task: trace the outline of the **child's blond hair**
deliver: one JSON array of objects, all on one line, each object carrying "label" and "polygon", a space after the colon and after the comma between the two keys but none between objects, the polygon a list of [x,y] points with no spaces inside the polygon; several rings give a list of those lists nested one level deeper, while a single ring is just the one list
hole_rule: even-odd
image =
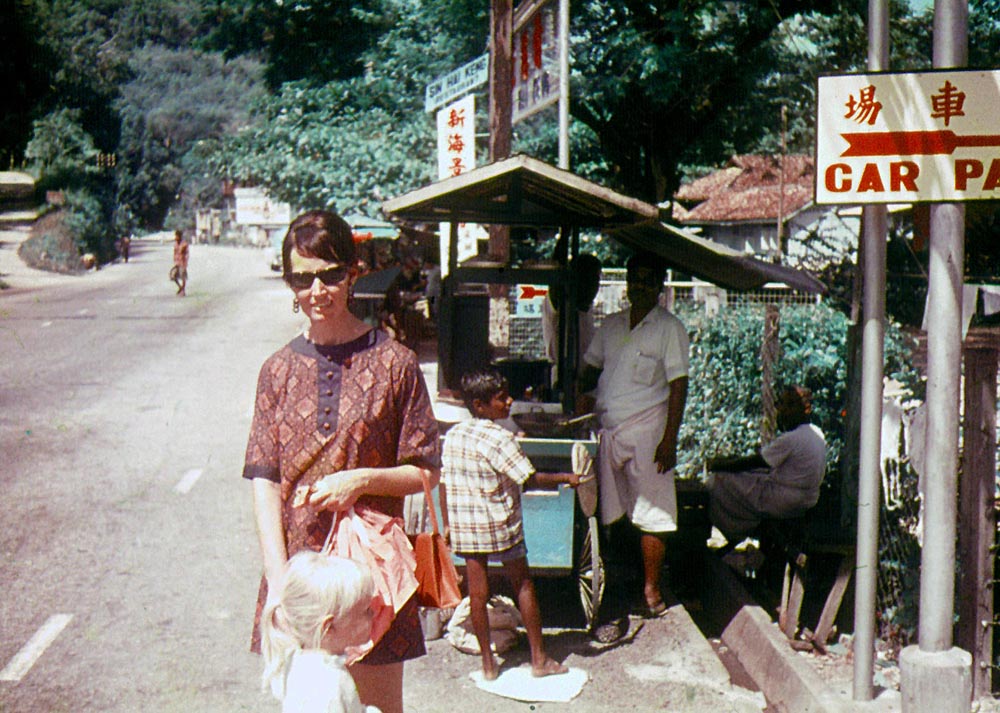
[{"label": "child's blond hair", "polygon": [[308,649],[319,649],[330,622],[341,619],[360,602],[372,600],[374,588],[370,573],[365,566],[353,560],[305,550],[294,555],[287,563],[283,577],[278,584],[279,597],[263,609],[261,621],[262,652],[264,660],[262,687],[270,690],[280,700],[284,700],[286,671],[293,652]]}]

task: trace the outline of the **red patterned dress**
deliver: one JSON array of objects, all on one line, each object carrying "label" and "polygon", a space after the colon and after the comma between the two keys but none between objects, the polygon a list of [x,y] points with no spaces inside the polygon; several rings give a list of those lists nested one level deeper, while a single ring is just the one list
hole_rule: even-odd
[{"label": "red patterned dress", "polygon": [[[301,549],[321,550],[331,526],[333,513],[325,510],[316,515],[312,508],[292,506],[311,485],[329,473],[364,467],[393,467],[404,463],[440,468],[438,429],[416,355],[380,331],[372,330],[351,342],[338,345],[316,345],[301,335],[270,357],[261,368],[243,475],[247,479],[264,478],[280,484],[283,524],[289,558]],[[364,659],[364,664],[396,663],[425,653],[415,600],[411,600],[398,614],[392,627]],[[394,517],[403,517],[402,497],[364,495],[357,502]],[[266,581],[262,579],[250,647],[259,652],[259,618],[266,596]]]}]

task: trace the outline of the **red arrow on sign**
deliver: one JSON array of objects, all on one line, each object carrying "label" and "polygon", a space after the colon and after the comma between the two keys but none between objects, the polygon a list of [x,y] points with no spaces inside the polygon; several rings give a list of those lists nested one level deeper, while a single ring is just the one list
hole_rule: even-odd
[{"label": "red arrow on sign", "polygon": [[537,297],[543,297],[548,294],[548,290],[543,288],[539,289],[532,285],[521,285],[521,292],[519,299],[525,300]]},{"label": "red arrow on sign", "polygon": [[873,132],[867,133],[844,133],[840,135],[849,143],[848,148],[840,155],[846,157],[918,155],[950,155],[958,147],[983,147],[1000,146],[1000,135],[975,135],[959,136],[950,130],[932,131]]}]

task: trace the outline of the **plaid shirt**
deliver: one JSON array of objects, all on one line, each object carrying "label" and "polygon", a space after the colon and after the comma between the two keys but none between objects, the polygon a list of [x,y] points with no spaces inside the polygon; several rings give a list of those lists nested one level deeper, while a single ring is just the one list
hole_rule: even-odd
[{"label": "plaid shirt", "polygon": [[474,419],[456,424],[446,434],[443,445],[441,481],[445,489],[452,547],[454,552],[464,554],[501,552],[519,544],[523,539],[521,500],[521,486],[536,471],[517,442],[513,433],[490,420]]}]

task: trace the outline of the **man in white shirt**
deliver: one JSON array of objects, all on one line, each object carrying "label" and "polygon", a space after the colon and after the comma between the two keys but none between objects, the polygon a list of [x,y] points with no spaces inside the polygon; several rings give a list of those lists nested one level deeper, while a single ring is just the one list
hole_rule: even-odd
[{"label": "man in white shirt", "polygon": [[607,317],[597,331],[584,356],[584,365],[579,384],[584,392],[596,385],[596,409],[601,425],[599,455],[600,511],[602,523],[608,526],[625,516],[639,533],[643,574],[644,614],[657,617],[667,612],[659,583],[665,557],[665,534],[677,529],[677,505],[673,472],[677,461],[677,440],[687,395],[689,341],[686,329],[678,318],[658,304],[666,272],[666,263],[653,253],[637,253],[627,261],[626,282],[629,308]]},{"label": "man in white shirt", "polygon": [[823,432],[810,422],[812,410],[810,390],[794,385],[783,392],[776,405],[777,426],[784,432],[751,456],[710,460],[706,465],[711,472],[706,484],[709,492],[709,515],[712,522],[734,546],[766,519],[787,519],[801,516],[817,503],[826,467],[826,444]]}]

